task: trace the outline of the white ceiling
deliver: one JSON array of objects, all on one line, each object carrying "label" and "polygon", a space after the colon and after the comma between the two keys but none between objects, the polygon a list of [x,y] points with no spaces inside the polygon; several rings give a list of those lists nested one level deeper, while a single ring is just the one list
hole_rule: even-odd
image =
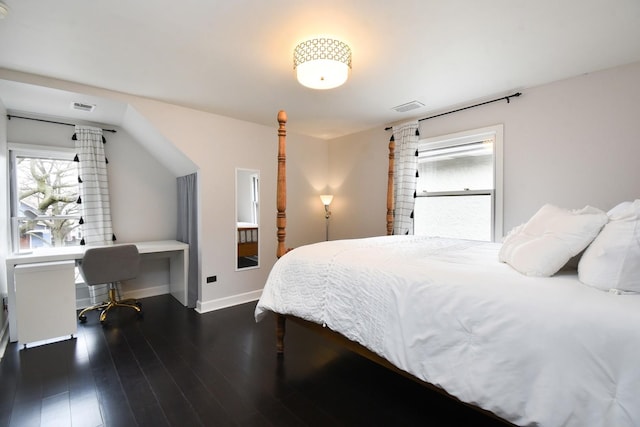
[{"label": "white ceiling", "polygon": [[[290,130],[323,138],[331,138],[511,93],[541,84],[615,66],[640,61],[640,0],[326,0],[319,2],[292,0],[1,0],[11,9],[9,15],[0,22],[0,68],[24,72],[151,98],[271,126],[279,109],[288,110]],[[292,67],[292,50],[299,41],[314,35],[330,35],[349,43],[353,52],[353,69],[349,81],[341,88],[318,92],[296,84]],[[54,91],[25,93],[23,85],[13,85],[5,81],[0,86],[0,97],[8,109],[65,117],[70,115],[69,96]],[[123,107],[100,102],[92,121],[117,124]],[[392,107],[413,101],[423,102],[424,108],[397,114]]]}]

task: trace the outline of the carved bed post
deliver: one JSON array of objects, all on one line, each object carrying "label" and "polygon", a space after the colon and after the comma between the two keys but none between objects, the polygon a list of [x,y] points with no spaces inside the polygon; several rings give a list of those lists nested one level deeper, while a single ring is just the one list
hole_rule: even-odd
[{"label": "carved bed post", "polygon": [[[276,254],[278,259],[287,252],[285,243],[286,233],[286,128],[287,116],[285,110],[278,111],[277,119],[279,124],[278,133],[278,159],[277,182],[277,252]],[[282,355],[284,352],[285,316],[280,314],[276,314],[276,340],[277,354]]]},{"label": "carved bed post", "polygon": [[395,153],[395,142],[393,134],[390,139],[389,146],[388,178],[387,199],[387,212],[386,219],[387,235],[393,235],[394,209],[394,175]]},{"label": "carved bed post", "polygon": [[278,114],[277,119],[279,124],[278,133],[278,139],[279,143],[278,152],[277,190],[277,237],[278,243],[276,255],[278,259],[286,253],[285,241],[286,235],[286,147],[286,128],[287,116],[285,111],[281,110]]},{"label": "carved bed post", "polygon": [[284,339],[286,328],[286,317],[281,314],[276,314],[276,350],[278,355],[284,354]]}]

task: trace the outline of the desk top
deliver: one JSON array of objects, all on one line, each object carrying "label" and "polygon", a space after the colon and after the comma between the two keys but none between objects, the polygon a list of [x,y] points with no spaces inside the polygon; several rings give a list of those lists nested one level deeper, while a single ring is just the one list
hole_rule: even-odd
[{"label": "desk top", "polygon": [[[29,253],[17,254],[12,254],[6,257],[6,262],[7,266],[14,266],[20,264],[57,261],[77,259],[81,259],[86,249],[90,248],[101,247],[94,245],[79,245],[77,246],[72,246],[52,248],[38,248]],[[148,253],[154,253],[184,250],[189,249],[189,244],[175,240],[165,240],[163,241],[156,241],[121,243],[118,244],[135,244],[141,254]]]}]

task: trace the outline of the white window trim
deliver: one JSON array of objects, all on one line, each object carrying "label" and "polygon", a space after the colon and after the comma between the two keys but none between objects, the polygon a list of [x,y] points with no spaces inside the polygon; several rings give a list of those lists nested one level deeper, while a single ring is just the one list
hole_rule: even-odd
[{"label": "white window trim", "polygon": [[494,143],[493,158],[494,188],[492,214],[492,218],[493,226],[491,238],[493,242],[501,241],[504,235],[503,226],[503,145],[504,127],[502,123],[490,126],[449,134],[420,139],[419,143],[419,147],[439,148],[441,147],[463,145],[478,141],[483,138],[494,138]]},{"label": "white window trim", "polygon": [[69,157],[70,160],[72,160],[77,151],[75,148],[61,147],[54,147],[50,146],[29,144],[13,143],[8,143],[8,150],[12,155],[25,156],[29,156],[33,157],[34,155],[43,156],[49,156],[55,158]]}]

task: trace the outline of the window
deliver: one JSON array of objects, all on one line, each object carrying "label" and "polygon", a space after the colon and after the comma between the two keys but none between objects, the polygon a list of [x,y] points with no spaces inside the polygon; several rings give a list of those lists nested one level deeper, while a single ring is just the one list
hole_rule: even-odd
[{"label": "window", "polygon": [[414,215],[414,234],[488,241],[494,241],[502,236],[502,125],[455,134],[420,140],[418,152],[418,177]]},{"label": "window", "polygon": [[78,174],[78,163],[73,161],[75,151],[64,149],[57,150],[52,148],[11,144],[10,149],[12,240],[14,253],[42,247],[54,247],[78,245],[81,239],[81,233],[79,225],[80,213],[77,201],[79,195]]}]

